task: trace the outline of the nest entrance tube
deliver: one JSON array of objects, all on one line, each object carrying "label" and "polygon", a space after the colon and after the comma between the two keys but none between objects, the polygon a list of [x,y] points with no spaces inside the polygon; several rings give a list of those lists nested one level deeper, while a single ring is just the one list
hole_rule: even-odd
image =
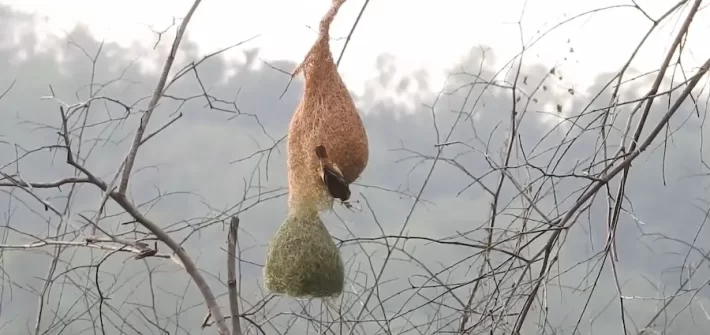
[{"label": "nest entrance tube", "polygon": [[316,147],[327,153],[329,167],[338,167],[327,172],[337,171],[339,198],[349,198],[348,185],[357,180],[367,165],[369,155],[368,140],[366,132],[353,100],[338,71],[331,52],[329,42],[329,28],[344,0],[333,0],[332,6],[320,22],[318,37],[301,64],[294,70],[294,76],[302,72],[305,78],[304,94],[289,124],[287,147],[287,162],[289,195],[288,200],[289,214],[270,243],[264,270],[265,288],[270,291],[295,297],[332,297],[341,294],[344,286],[344,269],[341,255],[319,215],[321,211],[332,208],[333,196],[325,185],[322,162],[318,157]]}]

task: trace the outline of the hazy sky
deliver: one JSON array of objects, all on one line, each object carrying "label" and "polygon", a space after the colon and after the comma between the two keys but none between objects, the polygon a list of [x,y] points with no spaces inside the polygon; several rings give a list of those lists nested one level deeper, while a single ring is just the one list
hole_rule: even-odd
[{"label": "hazy sky", "polygon": [[[364,82],[377,74],[374,66],[380,54],[389,53],[395,57],[398,69],[405,72],[422,69],[432,70],[431,86],[440,87],[444,70],[456,63],[472,48],[483,45],[493,48],[497,57],[496,67],[509,61],[520,49],[520,31],[516,23],[524,12],[522,26],[523,40],[528,44],[556,25],[584,12],[614,6],[631,5],[632,1],[612,0],[516,0],[494,1],[443,0],[437,1],[371,0],[348,47],[341,72],[352,90],[362,93]],[[316,34],[305,26],[315,27],[330,4],[330,0],[293,1],[289,0],[207,0],[202,3],[189,28],[191,36],[204,53],[259,34],[263,35],[249,45],[259,47],[262,58],[273,60],[279,59],[300,60],[308,49]],[[529,58],[548,66],[559,66],[580,90],[592,84],[597,73],[616,70],[623,64],[651,25],[650,21],[637,9],[625,7],[601,11],[580,17],[556,29],[530,49]],[[161,30],[172,22],[172,16],[183,17],[193,1],[187,0],[129,0],[123,1],[101,0],[0,0],[18,10],[37,14],[41,19],[36,29],[43,34],[62,34],[78,23],[87,25],[96,38],[128,45],[138,41],[146,45],[154,43],[154,36],[145,26]],[[651,38],[637,58],[635,68],[642,72],[657,69],[672,32],[680,27],[683,16],[681,12],[665,22]],[[333,38],[346,37],[365,0],[349,0],[342,8],[331,30]],[[698,24],[688,38],[688,45],[696,56],[705,54],[710,48],[704,40],[710,33],[710,24]],[[672,0],[638,0],[637,4],[654,20],[677,2]],[[698,66],[701,60],[687,54],[686,67]],[[698,22],[710,22],[708,10],[701,10],[697,17]],[[339,53],[344,41],[333,43],[334,52]],[[241,57],[237,51],[230,56]]]}]

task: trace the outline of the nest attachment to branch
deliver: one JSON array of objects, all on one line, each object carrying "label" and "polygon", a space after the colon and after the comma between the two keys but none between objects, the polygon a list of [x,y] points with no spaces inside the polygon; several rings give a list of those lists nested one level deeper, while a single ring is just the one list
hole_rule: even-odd
[{"label": "nest attachment to branch", "polygon": [[328,231],[316,211],[291,212],[286,221],[282,224],[269,245],[264,271],[265,288],[273,293],[282,294],[298,298],[321,298],[338,296],[343,290],[344,284],[344,267],[341,255]]}]

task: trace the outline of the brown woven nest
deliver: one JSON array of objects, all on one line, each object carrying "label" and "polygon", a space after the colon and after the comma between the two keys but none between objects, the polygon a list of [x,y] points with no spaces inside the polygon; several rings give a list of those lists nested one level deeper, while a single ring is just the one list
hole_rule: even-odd
[{"label": "brown woven nest", "polygon": [[[329,27],[344,0],[334,0],[332,6],[321,21],[318,38],[294,74],[303,73],[305,80],[304,93],[289,125],[287,148],[287,160],[289,195],[289,212],[287,220],[282,224],[269,246],[264,272],[265,287],[269,291],[294,297],[335,297],[342,292],[344,284],[344,268],[341,256],[319,215],[321,211],[332,207],[333,197],[326,188],[324,179],[330,182],[330,189],[349,196],[348,185],[356,180],[366,167],[368,160],[368,140],[364,126],[348,90],[338,72],[329,47]],[[322,159],[327,151],[327,169],[321,166],[320,154]],[[326,169],[328,178],[323,177]]]},{"label": "brown woven nest", "polygon": [[350,184],[358,178],[367,165],[369,153],[367,135],[363,124],[350,94],[337,70],[329,45],[329,31],[330,25],[344,0],[334,0],[332,6],[321,21],[318,38],[294,74],[303,73],[305,80],[305,87],[302,99],[295,112],[289,125],[287,149],[287,162],[289,189],[289,207],[315,207],[321,210],[332,207],[332,198],[325,188],[319,172],[319,162],[314,149],[321,144],[325,147],[331,161],[339,167],[346,182]]},{"label": "brown woven nest", "polygon": [[321,298],[338,296],[343,290],[344,282],[344,268],[341,256],[333,240],[316,211],[312,211],[308,213],[289,214],[288,218],[281,226],[269,245],[264,272],[265,288],[272,292],[298,298]]}]

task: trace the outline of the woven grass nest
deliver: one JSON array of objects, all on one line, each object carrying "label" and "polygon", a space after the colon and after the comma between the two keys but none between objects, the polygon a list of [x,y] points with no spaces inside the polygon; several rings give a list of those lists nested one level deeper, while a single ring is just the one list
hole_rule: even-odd
[{"label": "woven grass nest", "polygon": [[[340,182],[336,188],[349,196],[348,186],[358,178],[367,165],[369,152],[366,131],[350,94],[338,72],[329,47],[329,32],[330,25],[344,0],[334,0],[332,6],[321,21],[318,38],[294,74],[302,73],[305,78],[304,94],[289,124],[287,148],[287,161],[289,196],[289,215],[269,244],[264,273],[265,288],[271,292],[299,298],[308,297],[326,298],[341,295],[344,285],[344,268],[341,255],[320,217],[320,211],[332,208],[333,196],[325,186],[327,180]],[[327,151],[328,166],[329,178],[324,177],[323,155]]]},{"label": "woven grass nest", "polygon": [[354,182],[364,170],[368,162],[369,155],[368,140],[365,128],[351,96],[338,71],[329,47],[329,26],[344,0],[334,0],[331,8],[321,21],[318,38],[295,73],[304,73],[305,85],[303,96],[291,120],[289,127],[287,149],[288,155],[287,164],[289,188],[289,205],[291,209],[298,207],[316,207],[320,210],[331,209],[333,198],[326,190],[319,172],[320,162],[314,149],[322,144],[325,148],[331,161],[338,166],[347,184]]},{"label": "woven grass nest", "polygon": [[316,211],[309,214],[289,215],[269,244],[264,273],[265,288],[269,291],[298,298],[327,297],[337,296],[343,291],[344,281],[344,268],[341,256],[331,236]]}]

